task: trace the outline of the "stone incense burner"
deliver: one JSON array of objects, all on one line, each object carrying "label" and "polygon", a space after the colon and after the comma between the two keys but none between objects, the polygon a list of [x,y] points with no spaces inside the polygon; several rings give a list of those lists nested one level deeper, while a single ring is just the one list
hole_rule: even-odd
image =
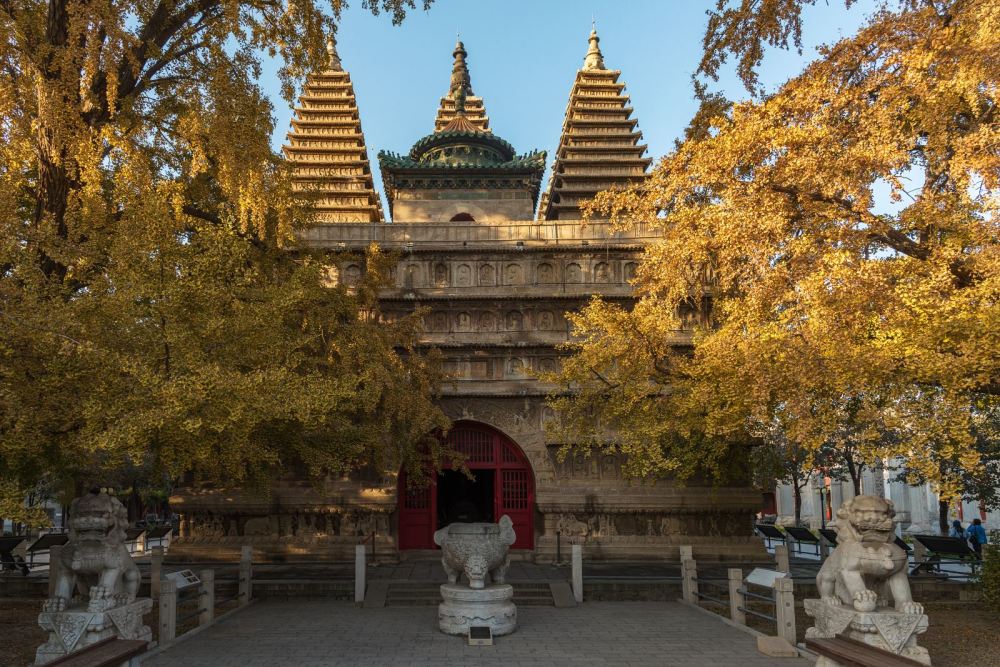
[{"label": "stone incense burner", "polygon": [[453,523],[435,532],[434,541],[442,550],[442,562],[450,583],[455,584],[462,572],[468,577],[470,589],[484,589],[488,575],[493,584],[503,584],[509,564],[508,550],[515,540],[515,534],[510,516],[503,515],[497,524],[487,523]]}]

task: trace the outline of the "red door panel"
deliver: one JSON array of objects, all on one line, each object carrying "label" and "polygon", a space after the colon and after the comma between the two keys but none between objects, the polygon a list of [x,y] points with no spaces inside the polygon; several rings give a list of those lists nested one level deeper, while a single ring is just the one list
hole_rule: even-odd
[{"label": "red door panel", "polygon": [[518,549],[529,549],[533,547],[532,513],[533,501],[530,480],[530,471],[525,469],[500,470],[500,482],[499,487],[501,504],[499,516],[508,515],[512,519],[515,532],[516,540],[512,547]]},{"label": "red door panel", "polygon": [[411,489],[407,486],[405,473],[400,473],[399,494],[400,502],[399,509],[399,549],[429,549],[434,547],[432,539],[434,530],[433,521],[434,514],[433,501],[435,488],[433,484],[422,488]]}]

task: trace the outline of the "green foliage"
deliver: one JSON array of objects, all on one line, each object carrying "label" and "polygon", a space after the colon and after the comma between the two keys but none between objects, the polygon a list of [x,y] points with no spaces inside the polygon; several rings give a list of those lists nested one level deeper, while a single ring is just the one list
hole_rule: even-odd
[{"label": "green foliage", "polygon": [[0,479],[0,519],[4,519],[33,528],[40,528],[49,527],[51,523],[45,511],[36,501],[43,496],[31,492],[31,490],[10,480]]},{"label": "green foliage", "polygon": [[989,543],[983,546],[983,559],[979,579],[981,585],[984,602],[989,609],[1000,614],[1000,530],[992,530]]},{"label": "green foliage", "polygon": [[[951,0],[927,4],[900,0],[881,3],[858,33],[822,49],[817,59],[774,92],[731,105],[699,84],[696,91],[703,104],[679,146],[659,162],[646,180],[632,189],[602,191],[584,209],[622,228],[640,227],[661,237],[648,245],[633,283],[638,302],[632,307],[594,301],[571,319],[574,337],[551,403],[583,437],[566,434],[566,442],[592,441],[618,429],[633,472],[682,475],[693,466],[716,471],[730,460],[728,443],[775,434],[817,455],[830,448],[851,452],[847,467],[904,458],[911,478],[932,481],[943,497],[956,497],[971,488],[965,472],[987,469],[980,434],[998,442],[989,418],[1000,406],[1000,239],[997,67],[1000,57],[1000,4]],[[773,3],[721,0],[710,17],[699,75],[714,76],[728,57],[736,57],[740,74],[751,89],[764,47],[797,44],[804,0]],[[896,204],[886,213],[885,195]]]},{"label": "green foliage", "polygon": [[[317,477],[365,465],[416,465],[425,450],[438,457],[440,446],[428,434],[449,424],[431,400],[440,376],[435,359],[416,354],[417,318],[382,324],[373,294],[386,261],[375,248],[367,255],[367,282],[356,288],[323,286],[329,272],[322,256],[284,250],[294,244],[296,224],[309,221],[309,213],[293,195],[284,163],[271,149],[272,107],[257,82],[262,51],[280,56],[286,97],[303,75],[326,65],[325,43],[345,2],[115,1],[0,2],[0,184],[0,478],[15,495],[43,478],[55,489],[124,480],[121,471],[137,471],[157,485],[188,470],[206,478],[239,481],[269,480],[277,469],[296,469]],[[365,8],[401,20],[416,0],[362,0]]]}]

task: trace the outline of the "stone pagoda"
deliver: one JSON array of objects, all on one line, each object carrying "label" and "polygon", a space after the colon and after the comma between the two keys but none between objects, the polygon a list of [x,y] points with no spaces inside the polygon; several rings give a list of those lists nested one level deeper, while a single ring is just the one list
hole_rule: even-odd
[{"label": "stone pagoda", "polygon": [[[602,219],[581,225],[579,203],[601,190],[641,182],[650,164],[618,71],[606,69],[594,32],[582,67],[576,75],[548,191],[539,201],[546,154],[537,150],[520,153],[492,131],[483,99],[474,94],[464,44],[456,44],[448,93],[441,100],[432,131],[405,153],[378,153],[392,223],[381,223],[350,81],[332,50],[329,69],[310,78],[295,117],[286,154],[295,163],[297,188],[317,194],[316,222],[299,234],[302,245],[326,252],[341,279],[348,283],[363,275],[365,250],[373,241],[399,258],[391,282],[380,291],[380,311],[389,320],[420,310],[426,312],[420,346],[441,350],[450,379],[440,389],[439,405],[455,423],[447,436],[450,446],[464,454],[472,479],[459,470],[443,469],[430,487],[411,488],[400,470],[374,471],[314,484],[282,478],[268,497],[237,489],[187,488],[170,500],[182,517],[181,538],[171,549],[172,558],[236,558],[241,544],[253,544],[256,558],[350,558],[360,538],[371,539],[380,557],[401,557],[410,550],[434,550],[434,532],[454,522],[493,523],[508,515],[517,538],[510,548],[514,557],[550,560],[581,542],[587,558],[679,558],[678,545],[693,545],[696,559],[749,559],[764,557],[761,542],[750,534],[752,514],[760,508],[761,494],[744,485],[710,487],[625,478],[617,454],[575,452],[565,460],[556,455],[563,443],[554,440],[544,426],[560,417],[544,404],[547,394],[557,388],[539,381],[538,373],[557,370],[572,330],[566,314],[581,309],[594,295],[627,306],[634,301],[631,283],[646,244],[655,236],[642,227],[616,232]],[[691,330],[677,330],[671,339],[679,346],[691,345]]]},{"label": "stone pagoda", "polygon": [[293,190],[309,200],[314,210],[314,221],[318,223],[383,222],[380,196],[375,190],[353,86],[348,72],[344,71],[336,50],[335,42],[332,37],[328,42],[329,65],[327,69],[308,77],[291,122],[292,128],[287,135],[289,143],[283,147],[284,156],[292,165]]},{"label": "stone pagoda", "polygon": [[538,211],[539,220],[580,219],[580,203],[592,198],[600,191],[617,188],[625,188],[642,181],[652,161],[644,156],[647,146],[639,143],[642,139],[628,96],[624,93],[625,85],[619,82],[621,71],[606,69],[596,30],[592,30],[583,67],[577,73],[570,97],[549,184]]}]

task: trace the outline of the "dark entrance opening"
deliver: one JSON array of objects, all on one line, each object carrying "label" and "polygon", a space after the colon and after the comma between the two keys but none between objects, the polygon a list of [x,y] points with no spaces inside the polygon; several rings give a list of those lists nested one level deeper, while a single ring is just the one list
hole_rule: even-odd
[{"label": "dark entrance opening", "polygon": [[464,473],[454,470],[444,470],[439,474],[436,487],[437,499],[437,529],[455,522],[494,522],[495,470],[472,470],[473,479],[469,479]]}]

